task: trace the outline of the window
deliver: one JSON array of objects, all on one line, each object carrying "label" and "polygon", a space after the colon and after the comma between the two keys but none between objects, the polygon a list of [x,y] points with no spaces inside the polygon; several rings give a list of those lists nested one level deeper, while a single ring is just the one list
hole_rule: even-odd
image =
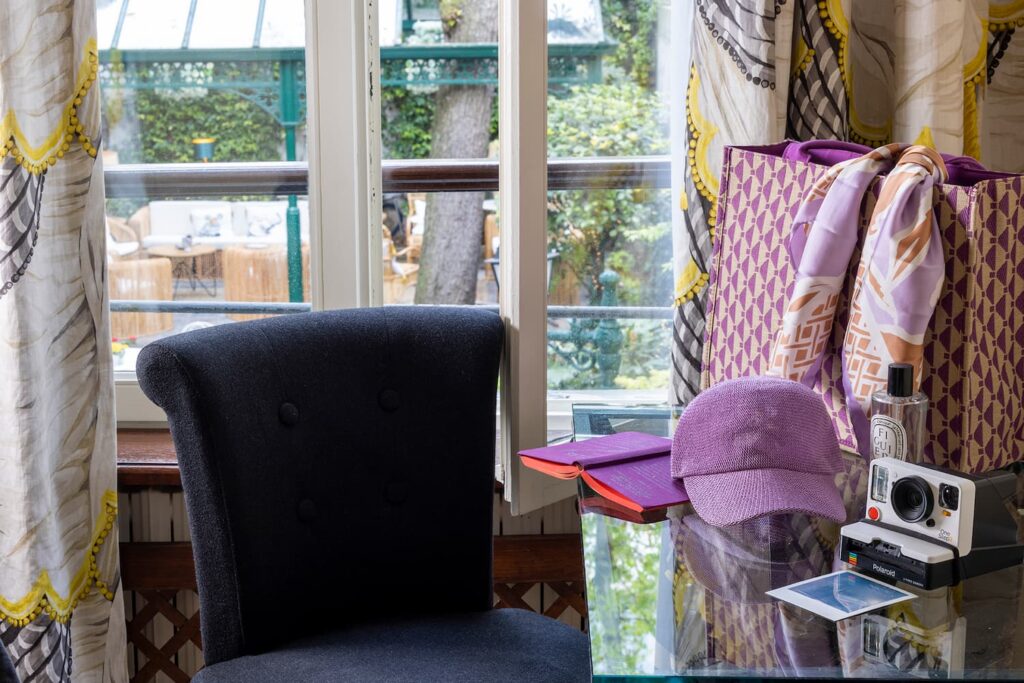
[{"label": "window", "polygon": [[[547,118],[547,145],[550,159],[585,158],[607,171],[598,183],[583,165],[566,179],[566,190],[549,186],[548,240],[558,257],[548,307],[550,351],[548,369],[549,405],[559,405],[558,397],[572,400],[582,392],[595,399],[664,402],[668,386],[669,341],[671,334],[672,260],[670,196],[667,155],[669,150],[668,75],[660,58],[666,48],[659,28],[667,19],[669,5],[655,0],[587,2],[552,0],[548,3],[549,64]],[[588,76],[583,83],[569,81],[565,74],[579,71],[561,57],[557,39],[572,39],[574,47],[591,41],[603,49],[588,60]]]},{"label": "window", "polygon": [[[545,34],[548,48],[547,113],[548,197],[543,275],[546,287],[545,368],[548,406],[545,432],[550,440],[571,433],[571,404],[578,401],[665,402],[668,392],[673,287],[670,202],[668,90],[671,84],[665,55],[669,3],[652,0],[548,0]],[[497,306],[501,293],[502,227],[497,172],[502,133],[498,125],[498,101],[508,94],[494,90],[498,77],[496,34],[500,23],[497,2],[471,3],[459,14],[444,16],[445,5],[424,0],[386,4],[380,16],[384,209],[384,301]]]},{"label": "window", "polygon": [[[109,149],[119,157],[107,166],[109,213],[135,231],[122,231],[148,258],[126,259],[128,290],[112,295],[114,315],[139,327],[121,365],[130,371],[132,350],[149,340],[194,325],[227,323],[245,315],[274,315],[313,308],[400,303],[452,303],[505,310],[514,291],[520,315],[541,317],[532,354],[502,385],[537,388],[515,418],[548,402],[534,439],[568,434],[571,403],[585,401],[666,401],[671,337],[672,271],[668,90],[675,85],[665,40],[670,3],[659,0],[548,0],[546,15],[532,16],[534,5],[486,0],[467,4],[453,16],[436,0],[393,0],[383,3],[334,3],[306,0],[306,32],[296,22],[300,0],[255,0],[253,14],[234,13],[231,32],[203,32],[198,21],[218,21],[212,0],[179,0],[156,7],[142,0],[101,0]],[[153,234],[193,235],[193,247],[215,243],[211,223],[228,224],[236,241],[190,259],[161,257]],[[525,164],[546,165],[547,195],[528,205],[525,192],[499,194],[499,168],[529,184],[546,174],[514,171]],[[161,258],[171,261],[170,296],[165,277],[161,296],[140,270]],[[547,82],[529,80],[544,55],[532,47],[547,40]],[[134,32],[149,24],[159,27],[143,45],[132,43]],[[503,137],[498,120],[514,122],[513,132]],[[241,19],[252,29],[242,41]]]},{"label": "window", "polygon": [[[305,175],[306,143],[305,25],[302,0],[253,0],[249,2],[100,0],[97,9],[104,121],[103,159],[106,172],[109,288],[111,300],[111,345],[119,383],[132,383],[136,356],[143,345],[166,335],[207,326],[310,308],[310,224]],[[119,414],[131,416],[136,406],[121,400]]]},{"label": "window", "polygon": [[[417,2],[385,2],[380,9],[381,117],[382,156],[392,168],[412,171],[403,191],[396,192],[385,176],[383,202],[385,218],[383,270],[385,303],[497,304],[497,282],[492,268],[481,262],[481,255],[493,265],[498,246],[495,193],[497,188],[498,0],[442,4],[421,0]],[[484,172],[487,182],[457,184],[453,181],[467,171]],[[467,168],[464,160],[475,160],[475,169]]]}]

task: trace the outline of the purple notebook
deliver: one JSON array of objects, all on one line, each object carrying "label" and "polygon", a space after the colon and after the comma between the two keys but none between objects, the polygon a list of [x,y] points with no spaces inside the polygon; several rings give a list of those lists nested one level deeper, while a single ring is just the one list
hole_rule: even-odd
[{"label": "purple notebook", "polygon": [[628,508],[639,511],[661,508],[689,501],[682,482],[671,478],[670,467],[671,439],[637,432],[624,432],[550,447],[523,450],[519,454],[524,465],[553,476],[566,479],[582,476],[596,493]]}]

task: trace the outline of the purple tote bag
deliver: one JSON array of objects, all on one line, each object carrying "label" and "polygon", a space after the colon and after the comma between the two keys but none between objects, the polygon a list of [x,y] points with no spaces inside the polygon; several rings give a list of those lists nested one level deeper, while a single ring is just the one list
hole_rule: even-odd
[{"label": "purple tote bag", "polygon": [[[926,461],[966,472],[982,472],[1024,459],[1024,180],[1021,176],[994,173],[967,157],[945,157],[951,179],[936,192],[937,216],[946,259],[945,282],[926,339],[922,389],[931,399]],[[786,142],[766,147],[726,147],[710,276],[702,377],[704,388],[730,378],[767,373],[771,349],[795,275],[784,242],[801,201],[824,167],[866,153],[868,147],[833,141],[812,141],[803,143]],[[860,243],[851,262],[815,390],[821,394],[841,444],[852,451],[858,447],[844,398],[840,356],[860,252]],[[861,209],[861,241],[882,181],[875,180]]]}]

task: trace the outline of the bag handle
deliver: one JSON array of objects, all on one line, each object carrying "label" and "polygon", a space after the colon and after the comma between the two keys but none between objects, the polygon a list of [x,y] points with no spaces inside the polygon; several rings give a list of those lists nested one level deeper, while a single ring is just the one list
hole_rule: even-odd
[{"label": "bag handle", "polygon": [[[789,142],[782,154],[784,159],[828,166],[832,166],[864,155],[870,152],[871,148],[855,143],[836,140],[810,140],[801,142]],[[948,173],[948,183],[953,185],[970,186],[983,181],[1009,177],[1013,175],[991,171],[972,157],[942,154]]]}]

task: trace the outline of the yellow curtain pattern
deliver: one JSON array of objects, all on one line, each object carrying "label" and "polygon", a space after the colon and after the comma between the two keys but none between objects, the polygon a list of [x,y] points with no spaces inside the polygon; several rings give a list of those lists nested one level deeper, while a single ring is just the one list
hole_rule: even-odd
[{"label": "yellow curtain pattern", "polygon": [[0,638],[21,680],[127,681],[126,640],[118,554],[113,380],[106,278],[104,197],[102,167],[98,152],[101,135],[95,0],[6,0],[0,4]]},{"label": "yellow curtain pattern", "polygon": [[839,139],[875,147],[892,142],[920,143],[949,154],[973,156],[993,170],[1024,173],[1024,31],[1024,0],[935,0],[924,3],[894,3],[869,0],[798,0],[781,4],[770,0],[736,0],[728,3],[694,0],[694,20],[677,39],[690,41],[685,101],[678,102],[673,116],[685,129],[687,157],[673,160],[684,180],[673,230],[677,340],[673,350],[673,401],[684,404],[698,391],[707,270],[713,242],[719,175],[725,145],[768,145],[786,139]]}]

